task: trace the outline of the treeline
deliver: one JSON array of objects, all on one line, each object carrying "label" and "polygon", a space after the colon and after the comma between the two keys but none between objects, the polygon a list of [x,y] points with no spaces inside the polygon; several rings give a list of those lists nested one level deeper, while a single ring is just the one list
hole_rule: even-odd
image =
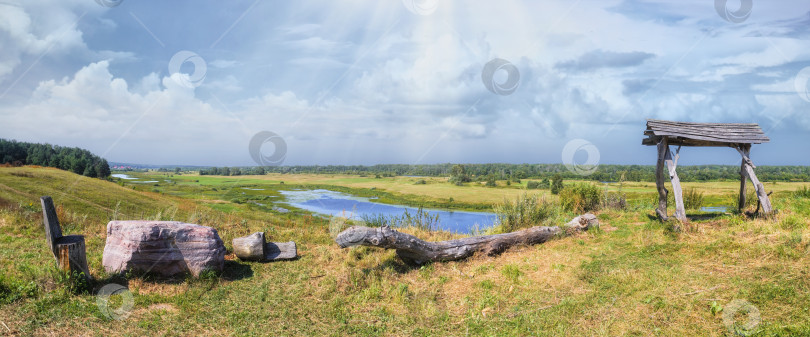
[{"label": "treeline", "polygon": [[[655,167],[651,165],[600,165],[594,173],[583,176],[569,170],[562,164],[512,164],[495,163],[491,164],[463,164],[464,171],[474,182],[486,179],[509,180],[530,179],[550,179],[557,174],[567,180],[580,179],[599,181],[623,181],[645,181],[650,182],[655,180]],[[352,165],[348,166],[337,165],[249,167],[217,167],[199,170],[201,175],[262,175],[268,173],[350,174],[354,175],[387,177],[396,176],[410,176],[451,177],[455,164],[447,163],[445,164],[413,165],[401,164],[384,164],[369,166]],[[699,166],[678,166],[678,175],[682,181],[698,181],[739,180],[739,166],[723,165],[703,165]],[[810,166],[757,166],[756,173],[761,181],[810,181]]]},{"label": "treeline", "polygon": [[43,144],[20,142],[13,140],[0,139],[0,164],[15,165],[35,165],[58,168],[64,170],[89,177],[106,178],[111,174],[108,162],[104,159],[93,154],[87,150],[74,147],[69,147],[53,146],[49,144]]}]

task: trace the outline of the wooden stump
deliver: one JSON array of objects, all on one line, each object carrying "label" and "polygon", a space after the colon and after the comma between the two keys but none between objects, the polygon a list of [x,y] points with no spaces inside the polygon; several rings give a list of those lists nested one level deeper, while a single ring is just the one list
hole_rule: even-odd
[{"label": "wooden stump", "polygon": [[233,239],[232,243],[235,255],[242,260],[249,261],[266,261],[289,260],[297,258],[297,248],[295,242],[291,241],[287,242],[265,242],[265,232],[257,232],[247,236]]},{"label": "wooden stump", "polygon": [[257,232],[248,236],[232,239],[233,250],[236,256],[242,260],[257,261],[263,260],[265,255],[264,248],[265,250],[265,239],[264,232]]},{"label": "wooden stump", "polygon": [[86,250],[84,237],[79,235],[70,235],[59,238],[56,242],[57,258],[57,262],[60,269],[67,272],[83,273],[87,279],[90,277],[86,256]]}]

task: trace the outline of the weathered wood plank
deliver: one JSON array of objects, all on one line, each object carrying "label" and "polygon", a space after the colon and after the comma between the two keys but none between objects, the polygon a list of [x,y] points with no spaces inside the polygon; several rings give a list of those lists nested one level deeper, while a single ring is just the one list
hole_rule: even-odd
[{"label": "weathered wood plank", "polygon": [[265,260],[268,261],[287,260],[291,260],[297,258],[297,247],[295,242],[290,241],[288,242],[270,242],[266,243],[265,248]]},{"label": "weathered wood plank", "polygon": [[757,126],[758,128],[758,124],[754,123],[707,123],[689,122],[671,121],[667,120],[647,119],[648,124],[652,123],[655,124],[660,124],[683,125],[698,125],[721,126],[725,126],[727,125],[743,127],[749,126],[747,127]]},{"label": "weathered wood plank", "polygon": [[598,225],[598,221],[593,214],[588,213],[574,219],[566,225],[565,231],[559,227],[538,226],[510,233],[470,237],[461,239],[435,242],[428,242],[411,235],[399,232],[389,227],[372,228],[360,226],[353,226],[338,234],[335,241],[342,248],[360,245],[394,249],[403,260],[419,264],[430,262],[459,260],[471,256],[477,252],[482,252],[488,255],[496,255],[515,245],[543,243],[557,236],[589,229]]},{"label": "weathered wood plank", "polygon": [[58,255],[56,245],[56,240],[62,237],[61,227],[57,216],[55,207],[52,198],[49,196],[43,196],[40,198],[43,214],[43,219],[47,243],[55,259],[58,261]]}]

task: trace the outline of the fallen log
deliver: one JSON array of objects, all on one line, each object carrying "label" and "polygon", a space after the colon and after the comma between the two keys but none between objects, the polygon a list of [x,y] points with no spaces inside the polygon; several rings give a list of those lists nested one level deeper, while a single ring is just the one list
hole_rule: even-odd
[{"label": "fallen log", "polygon": [[513,246],[523,244],[528,245],[542,243],[555,237],[574,233],[598,226],[598,221],[595,215],[588,213],[577,217],[565,225],[565,229],[558,227],[538,226],[518,231],[500,234],[470,237],[461,239],[435,242],[428,242],[411,235],[399,232],[389,227],[372,228],[361,226],[353,226],[338,234],[335,240],[341,248],[361,245],[366,246],[372,246],[396,250],[398,256],[404,260],[418,264],[429,262],[459,260],[480,252],[491,256],[496,255]]}]

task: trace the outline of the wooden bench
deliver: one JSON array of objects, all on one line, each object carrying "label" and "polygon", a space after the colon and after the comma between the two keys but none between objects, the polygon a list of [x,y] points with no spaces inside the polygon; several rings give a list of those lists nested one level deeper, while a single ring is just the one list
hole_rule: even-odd
[{"label": "wooden bench", "polygon": [[80,235],[73,235],[63,236],[61,228],[51,196],[44,196],[40,198],[43,212],[43,216],[46,238],[50,248],[56,260],[58,267],[64,271],[82,273],[87,279],[91,278],[87,264],[85,241],[84,236]]}]

